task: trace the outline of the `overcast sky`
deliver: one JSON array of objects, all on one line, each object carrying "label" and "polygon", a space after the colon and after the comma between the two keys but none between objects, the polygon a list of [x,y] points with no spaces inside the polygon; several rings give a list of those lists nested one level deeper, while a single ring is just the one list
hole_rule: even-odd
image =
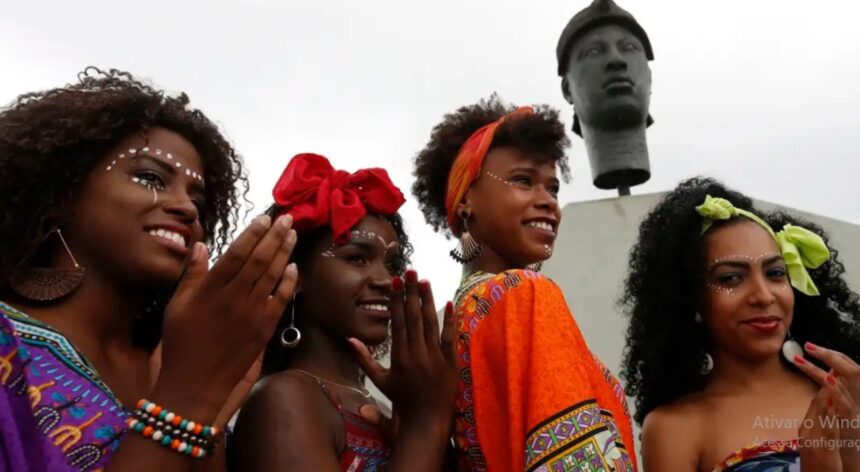
[{"label": "overcast sky", "polygon": [[[250,200],[260,209],[269,204],[271,187],[292,154],[313,151],[328,156],[337,168],[385,167],[407,195],[412,184],[411,161],[443,114],[495,92],[515,104],[548,103],[561,109],[569,126],[572,112],[561,96],[554,54],[557,38],[571,15],[591,2],[566,0],[497,1],[358,1],[353,0],[228,2],[217,0],[187,2],[153,0],[131,7],[117,1],[6,2],[0,17],[0,98],[5,104],[22,92],[68,84],[85,65],[125,69],[171,91],[186,91],[195,104],[218,123],[247,160],[251,186]],[[697,174],[714,175],[754,197],[860,224],[858,197],[860,98],[860,31],[856,1],[725,0],[718,2],[679,0],[621,1],[647,30],[654,48],[652,114],[656,121],[648,133],[653,178],[633,194],[668,190],[681,179]],[[459,267],[446,256],[453,243],[431,232],[412,200],[404,208],[407,227],[416,247],[415,268],[434,283],[440,304],[458,285]],[[575,179],[560,192],[563,203],[613,197],[615,193],[593,189],[582,141],[572,135],[571,160]]]}]

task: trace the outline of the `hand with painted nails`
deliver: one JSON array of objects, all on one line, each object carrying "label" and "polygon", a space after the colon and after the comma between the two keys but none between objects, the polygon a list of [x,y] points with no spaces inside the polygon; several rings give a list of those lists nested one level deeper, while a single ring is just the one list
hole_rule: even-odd
[{"label": "hand with painted nails", "polygon": [[360,364],[374,384],[392,401],[394,408],[395,450],[398,444],[435,440],[441,448],[431,456],[440,459],[450,436],[450,428],[458,383],[457,366],[454,343],[455,329],[453,306],[450,302],[446,305],[442,330],[440,334],[432,292],[429,282],[419,281],[415,270],[408,270],[405,275],[405,281],[397,276],[392,281],[392,295],[389,305],[392,334],[391,367],[387,370],[373,358],[365,345],[355,338],[349,340],[357,352]]},{"label": "hand with painted nails", "polygon": [[195,245],[186,271],[165,311],[161,366],[152,395],[153,400],[198,421],[210,423],[231,413],[223,411],[229,397],[232,409],[238,406],[236,389],[246,389],[242,379],[253,373],[255,361],[263,350],[294,291],[297,279],[296,265],[288,263],[297,238],[291,227],[292,219],[288,214],[273,223],[265,214],[255,219],[230,246],[223,256],[209,270],[207,249],[201,242]]},{"label": "hand with painted nails", "polygon": [[806,343],[805,350],[807,354],[819,360],[831,368],[828,372],[822,369],[800,357],[796,357],[794,364],[803,372],[821,386],[821,391],[826,396],[828,405],[838,419],[839,432],[840,440],[852,447],[841,447],[840,451],[845,472],[856,472],[860,471],[860,404],[860,365],[843,353],[821,347],[811,343]]}]

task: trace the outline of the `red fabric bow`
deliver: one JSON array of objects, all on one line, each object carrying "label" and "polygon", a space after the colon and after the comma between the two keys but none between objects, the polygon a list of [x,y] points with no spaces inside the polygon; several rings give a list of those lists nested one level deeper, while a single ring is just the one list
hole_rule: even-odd
[{"label": "red fabric bow", "polygon": [[334,241],[340,243],[345,242],[351,229],[368,213],[388,216],[394,214],[405,201],[403,194],[392,182],[384,169],[378,168],[363,169],[351,174],[345,171],[334,169],[326,158],[321,155],[307,153],[294,156],[276,183],[273,192],[275,203],[281,207],[279,214],[291,214],[293,218],[293,228],[299,233],[324,226],[332,227]]}]

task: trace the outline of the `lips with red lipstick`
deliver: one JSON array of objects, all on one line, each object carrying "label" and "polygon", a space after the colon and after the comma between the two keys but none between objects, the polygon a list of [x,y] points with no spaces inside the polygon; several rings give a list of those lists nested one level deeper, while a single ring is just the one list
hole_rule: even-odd
[{"label": "lips with red lipstick", "polygon": [[759,317],[751,318],[744,321],[741,323],[763,333],[770,333],[776,330],[782,322],[782,318],[774,316],[761,316]]}]

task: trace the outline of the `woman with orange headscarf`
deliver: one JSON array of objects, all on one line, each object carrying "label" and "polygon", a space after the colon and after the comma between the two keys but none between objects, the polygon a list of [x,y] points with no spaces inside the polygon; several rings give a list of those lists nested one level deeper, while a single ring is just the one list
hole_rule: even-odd
[{"label": "woman with orange headscarf", "polygon": [[450,114],[433,130],[428,146],[417,155],[414,192],[429,224],[459,238],[460,246],[451,255],[464,265],[464,277],[456,296],[457,349],[461,372],[455,419],[455,439],[461,471],[636,470],[632,432],[623,389],[588,348],[558,286],[538,272],[541,262],[551,256],[561,216],[557,195],[559,188],[557,166],[566,177],[568,170],[564,149],[569,144],[556,111],[546,107],[513,109],[494,97]]}]

